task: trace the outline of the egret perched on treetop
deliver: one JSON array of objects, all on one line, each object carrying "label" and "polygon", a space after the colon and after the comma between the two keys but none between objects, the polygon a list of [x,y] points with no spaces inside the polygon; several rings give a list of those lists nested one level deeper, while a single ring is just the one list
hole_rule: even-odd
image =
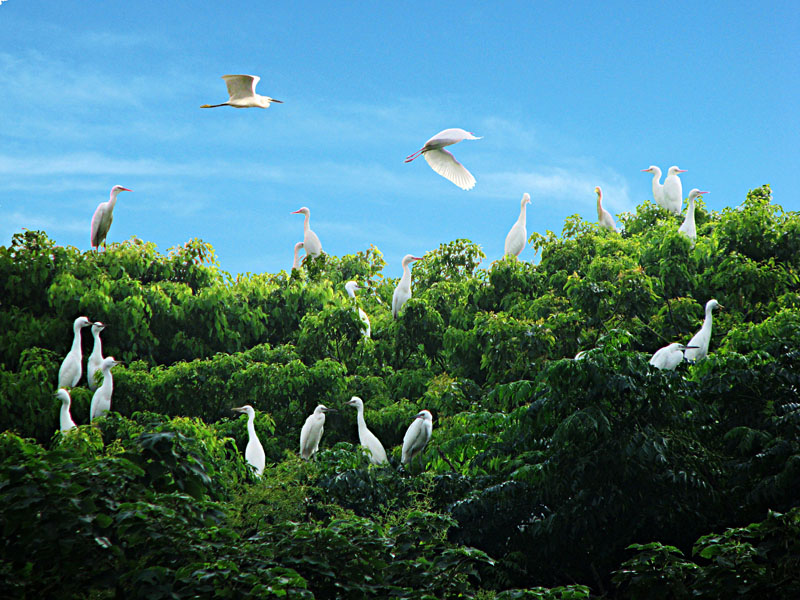
[{"label": "egret perched on treetop", "polygon": [[[371,328],[370,321],[364,310],[357,306],[357,308],[360,319],[364,326],[364,337],[371,338]],[[349,281],[345,284],[345,288],[350,298],[355,299],[355,290],[361,289],[355,281]]]},{"label": "egret perched on treetop", "polygon": [[247,430],[248,428],[248,442],[245,451],[245,459],[255,470],[258,477],[262,475],[265,465],[265,453],[256,433],[254,425],[255,411],[251,405],[245,405],[241,407],[232,408],[233,411],[246,414],[248,417]]},{"label": "egret perched on treetop", "polygon": [[101,372],[103,376],[103,381],[101,386],[95,391],[91,401],[90,410],[90,421],[91,421],[106,414],[111,409],[111,399],[113,391],[113,378],[111,372],[111,368],[122,363],[122,361],[117,361],[112,357],[105,357],[101,364]]},{"label": "egret perched on treetop", "polygon": [[93,322],[91,329],[94,340],[94,344],[93,349],[88,360],[87,371],[87,378],[90,389],[93,391],[97,389],[99,385],[96,379],[96,373],[100,370],[103,359],[102,352],[102,344],[100,338],[100,333],[107,325],[100,322]]},{"label": "egret perched on treetop", "polygon": [[707,357],[712,330],[712,311],[716,308],[725,308],[715,299],[711,299],[706,303],[705,310],[705,318],[701,328],[692,338],[687,345],[687,349],[685,352],[686,359],[692,361],[696,361]]},{"label": "egret perched on treetop", "polygon": [[595,193],[597,194],[597,209],[599,225],[604,228],[617,232],[617,229],[613,217],[602,205],[602,190],[598,185],[595,189]]},{"label": "egret perched on treetop", "polygon": [[61,401],[60,416],[60,432],[66,432],[77,427],[73,420],[70,413],[71,398],[66,389],[59,389],[55,395]]},{"label": "egret perched on treetop", "polygon": [[427,410],[421,410],[415,417],[403,438],[402,453],[401,460],[402,464],[408,464],[418,455],[423,451],[431,436],[432,432],[432,414]]},{"label": "egret perched on treetop", "polygon": [[205,104],[200,108],[210,108],[224,106],[230,106],[236,108],[246,108],[251,107],[264,108],[268,108],[271,102],[282,103],[282,101],[271,98],[267,96],[263,96],[255,93],[256,84],[260,81],[260,77],[249,75],[225,75],[221,77],[225,80],[229,96],[229,101],[220,104],[212,105]]},{"label": "egret perched on treetop", "polygon": [[659,369],[666,370],[674,370],[684,359],[684,352],[687,347],[678,343],[671,343],[655,352],[651,358],[649,363]]},{"label": "egret perched on treetop", "polygon": [[663,188],[663,184],[659,183],[662,173],[661,169],[657,166],[652,165],[647,169],[640,170],[643,172],[653,173],[652,188],[654,200],[659,207],[668,208],[664,201]]},{"label": "egret perched on treetop", "polygon": [[73,327],[74,334],[71,348],[62,363],[59,370],[58,383],[58,388],[69,388],[77,385],[82,375],[82,361],[81,332],[82,328],[93,324],[87,317],[83,316],[74,320]]},{"label": "egret perched on treetop", "polygon": [[696,235],[695,212],[695,201],[698,196],[708,193],[707,191],[701,191],[695,188],[691,190],[688,200],[688,207],[684,222],[679,228],[679,232],[687,237],[691,240],[691,247],[694,248],[696,243],[697,233]]},{"label": "egret perched on treetop", "polygon": [[304,233],[303,248],[305,249],[306,255],[312,258],[318,257],[322,252],[322,245],[317,235],[311,230],[309,225],[310,219],[310,211],[307,207],[303,207],[295,211],[290,214],[304,214]]},{"label": "egret perched on treetop", "polygon": [[477,140],[482,138],[459,128],[450,128],[440,132],[428,140],[420,150],[407,157],[404,161],[407,163],[422,155],[434,171],[452,182],[464,190],[472,189],[475,185],[476,181],[470,172],[448,151],[444,149],[445,146],[452,145],[464,140]]},{"label": "egret perched on treetop", "polygon": [[294,247],[294,256],[293,261],[292,270],[299,269],[301,265],[300,260],[299,254],[299,250],[303,249],[305,243],[301,242],[297,242]]},{"label": "egret perched on treetop", "polygon": [[363,401],[359,397],[353,396],[346,404],[353,406],[357,409],[357,418],[359,438],[360,444],[370,452],[370,459],[373,464],[381,464],[387,462],[387,458],[386,453],[381,443],[378,439],[367,427],[364,417],[364,408]]},{"label": "egret perched on treetop", "polygon": [[111,189],[109,201],[100,203],[97,208],[93,216],[91,223],[91,234],[90,239],[92,247],[99,251],[99,247],[101,243],[106,247],[106,237],[113,220],[113,210],[116,203],[118,194],[123,191],[133,191],[120,185],[116,185]]},{"label": "egret perched on treetop", "polygon": [[336,412],[321,404],[316,407],[314,411],[306,420],[301,430],[300,439],[300,454],[302,458],[308,460],[318,451],[319,444],[323,433],[325,420],[326,417],[325,412]]},{"label": "egret perched on treetop", "polygon": [[686,172],[686,170],[682,170],[675,166],[671,166],[669,170],[663,186],[664,207],[674,214],[680,214],[682,210],[683,197],[682,194],[682,184],[678,174]]},{"label": "egret perched on treetop", "polygon": [[398,317],[399,312],[404,304],[411,298],[411,274],[409,264],[413,261],[421,260],[421,258],[408,254],[402,260],[403,274],[393,293],[392,306],[392,313],[394,318]]},{"label": "egret perched on treetop", "polygon": [[504,256],[513,256],[518,257],[524,249],[527,241],[526,220],[526,205],[530,203],[530,197],[528,193],[524,193],[521,200],[519,217],[507,235],[505,242]]}]

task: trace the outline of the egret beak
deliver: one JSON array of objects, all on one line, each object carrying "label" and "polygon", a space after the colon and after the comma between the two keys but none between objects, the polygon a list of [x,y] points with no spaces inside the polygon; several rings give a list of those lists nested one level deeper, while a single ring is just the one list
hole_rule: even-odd
[{"label": "egret beak", "polygon": [[126,188],[122,187],[120,191],[127,191],[132,192],[133,190]]},{"label": "egret beak", "polygon": [[680,347],[684,350],[689,349],[696,349],[700,347],[698,346],[682,346]]},{"label": "egret beak", "polygon": [[339,412],[336,409],[328,408],[327,407],[323,409],[323,412]]},{"label": "egret beak", "polygon": [[234,407],[230,409],[235,412],[244,412],[244,407]]},{"label": "egret beak", "polygon": [[412,260],[419,261],[417,260],[422,260],[422,257],[412,257]]},{"label": "egret beak", "polygon": [[278,103],[282,103],[284,102],[276,99],[271,99],[271,102]]},{"label": "egret beak", "polygon": [[642,172],[650,172],[650,169],[644,169],[642,170],[640,171]]},{"label": "egret beak", "polygon": [[301,210],[297,210],[290,213],[291,214],[297,214],[301,212]]},{"label": "egret beak", "polygon": [[677,173],[683,173],[688,171],[686,170],[679,170],[681,169],[677,170]]}]

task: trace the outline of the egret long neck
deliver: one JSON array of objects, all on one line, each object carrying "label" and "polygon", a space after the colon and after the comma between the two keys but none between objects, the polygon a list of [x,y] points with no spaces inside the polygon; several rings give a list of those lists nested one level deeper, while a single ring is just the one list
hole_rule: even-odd
[{"label": "egret long neck", "polygon": [[310,228],[310,213],[306,213],[304,217],[304,231],[308,231]]},{"label": "egret long neck", "polygon": [[69,428],[74,425],[74,423],[71,418],[70,412],[70,400],[62,402],[60,414],[60,419],[61,429],[64,430]]},{"label": "egret long neck", "polygon": [[100,330],[93,332],[94,344],[93,348],[92,355],[96,356],[100,356],[102,353],[102,345],[100,337]]},{"label": "egret long neck", "polygon": [[597,211],[599,217],[600,215],[601,217],[603,208],[602,207],[602,197],[599,193],[597,196]]},{"label": "egret long neck", "polygon": [[359,433],[360,436],[364,434],[367,430],[367,426],[365,420],[363,412],[363,407],[359,407],[357,411],[357,421]]},{"label": "egret long neck", "polygon": [[81,352],[81,330],[82,328],[79,323],[74,326],[74,336],[71,348],[71,352]]},{"label": "egret long neck", "polygon": [[113,190],[110,194],[109,204],[109,208],[113,209],[116,203],[118,194],[119,194],[120,190]]},{"label": "egret long neck", "polygon": [[[695,223],[695,199],[690,197],[689,201],[689,205],[687,209],[686,222],[693,226]],[[710,320],[710,314],[712,313],[708,312],[706,317]]]},{"label": "egret long neck", "polygon": [[526,219],[526,210],[527,202],[522,202],[521,207],[520,214],[517,222],[523,224],[521,225],[525,225]]},{"label": "egret long neck", "polygon": [[101,389],[105,391],[109,396],[113,391],[113,376],[111,375],[111,371],[110,367],[105,369],[102,369],[103,379],[101,386]]},{"label": "egret long neck", "polygon": [[408,264],[403,264],[403,274],[400,281],[399,286],[402,289],[410,289],[411,283],[411,272]]},{"label": "egret long neck", "polygon": [[253,441],[257,439],[257,437],[254,425],[254,414],[249,416],[247,426],[249,438],[250,441]]}]

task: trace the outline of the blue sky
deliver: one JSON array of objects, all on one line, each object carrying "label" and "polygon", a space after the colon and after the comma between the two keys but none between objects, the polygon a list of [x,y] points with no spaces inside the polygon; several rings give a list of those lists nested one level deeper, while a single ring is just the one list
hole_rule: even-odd
[{"label": "blue sky", "polygon": [[[6,0],[0,8],[0,244],[23,228],[43,229],[60,244],[89,249],[89,226],[94,210],[116,183],[135,190],[120,196],[108,240],[114,243],[135,236],[156,243],[162,252],[197,236],[214,246],[223,269],[231,273],[277,271],[290,268],[294,243],[302,239],[302,216],[289,214],[305,205],[326,252],[341,256],[377,245],[387,262],[386,276],[399,276],[402,255],[423,253],[458,237],[481,244],[490,262],[502,256],[504,237],[518,216],[521,194],[529,191],[528,232],[561,231],[564,218],[575,213],[596,221],[594,186],[603,186],[606,207],[613,213],[629,210],[652,195],[648,165],[681,166],[685,196],[693,186],[710,191],[705,204],[716,210],[740,204],[748,189],[770,182],[776,201],[788,210],[800,210],[800,110],[800,12],[792,2],[654,3],[439,2],[435,3],[317,2],[203,2]],[[465,192],[432,171],[422,159],[406,165],[402,160],[438,131],[451,127],[465,128],[484,138],[450,148],[478,180],[475,189]],[[268,109],[199,109],[199,105],[227,100],[222,74],[260,74],[259,92],[285,101]],[[521,258],[535,258],[528,247]]]}]

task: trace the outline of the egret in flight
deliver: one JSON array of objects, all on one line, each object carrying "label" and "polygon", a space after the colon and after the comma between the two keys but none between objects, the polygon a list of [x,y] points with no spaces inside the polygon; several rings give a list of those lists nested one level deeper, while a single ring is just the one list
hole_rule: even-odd
[{"label": "egret in flight", "polygon": [[301,267],[299,252],[304,246],[304,242],[297,242],[294,247],[294,256],[293,261],[292,270],[297,269]]},{"label": "egret in flight", "polygon": [[602,205],[602,190],[598,185],[595,189],[595,193],[597,194],[597,209],[599,225],[602,227],[610,230],[616,232],[618,231],[612,216]]},{"label": "egret in flight", "polygon": [[[357,307],[359,317],[363,325],[364,337],[371,338],[371,326],[369,318],[365,311],[359,307]],[[355,290],[361,289],[355,281],[349,281],[345,284],[345,288],[350,298],[355,299]]]},{"label": "egret in flight", "polygon": [[82,361],[81,332],[82,328],[93,324],[87,317],[82,316],[74,320],[73,327],[73,340],[71,348],[60,366],[58,378],[58,388],[70,388],[77,385],[82,375]]},{"label": "egret in flight", "polygon": [[432,414],[427,410],[421,410],[415,417],[404,436],[403,440],[401,462],[404,465],[409,463],[418,455],[422,452],[430,439],[432,432]]},{"label": "egret in flight", "polygon": [[230,106],[236,108],[246,108],[253,107],[265,109],[269,107],[270,103],[282,103],[282,101],[271,98],[267,96],[263,96],[255,93],[256,84],[260,81],[260,77],[249,75],[225,75],[221,78],[225,80],[229,97],[228,101],[220,104],[212,105],[205,104],[200,108],[210,108],[224,106]]},{"label": "egret in flight", "polygon": [[505,241],[505,246],[504,255],[518,257],[524,249],[527,241],[526,220],[526,205],[530,203],[530,197],[528,193],[524,193],[521,200],[519,217],[507,235]]},{"label": "egret in flight", "polygon": [[659,207],[668,208],[664,201],[663,188],[663,184],[659,183],[662,173],[661,169],[657,166],[652,165],[647,169],[640,170],[643,172],[653,173],[652,188],[654,200]]},{"label": "egret in flight", "polygon": [[483,138],[475,136],[471,133],[459,128],[450,128],[440,132],[428,140],[420,150],[407,157],[404,161],[407,163],[422,155],[433,170],[464,190],[472,189],[475,185],[476,181],[470,172],[448,151],[443,147],[455,144],[464,140],[477,140]]},{"label": "egret in flight", "polygon": [[106,247],[106,238],[113,220],[113,210],[116,203],[118,194],[123,191],[133,191],[120,185],[116,185],[111,189],[109,201],[100,203],[96,209],[91,222],[91,232],[90,239],[91,245],[94,249],[99,251],[99,247],[101,243]]},{"label": "egret in flight", "polygon": [[306,206],[294,211],[290,214],[304,214],[304,234],[303,247],[307,256],[314,258],[318,257],[322,252],[322,246],[318,237],[310,228],[310,211]]},{"label": "egret in flight", "polygon": [[682,185],[679,175],[687,170],[681,170],[676,165],[669,168],[667,177],[665,179],[663,187],[663,195],[664,207],[674,214],[680,214],[682,211],[683,198],[682,193]]},{"label": "egret in flight", "polygon": [[255,411],[251,405],[245,405],[241,407],[232,408],[233,411],[248,415],[248,421],[247,425],[248,433],[248,442],[245,451],[245,460],[255,469],[257,477],[261,477],[265,466],[266,459],[264,450],[256,433],[254,425]]},{"label": "egret in flight", "polygon": [[399,312],[404,304],[411,298],[411,274],[409,264],[413,261],[421,260],[421,257],[416,257],[408,253],[402,260],[403,274],[393,293],[392,306],[392,313],[394,318],[398,317]]},{"label": "egret in flight", "polygon": [[107,325],[100,322],[93,322],[91,329],[94,340],[93,349],[88,359],[87,372],[87,378],[90,390],[95,391],[99,386],[96,375],[100,370],[103,359],[102,352],[102,345],[100,337],[101,332]]},{"label": "egret in flight", "polygon": [[364,417],[364,406],[361,398],[354,396],[346,404],[353,406],[357,409],[357,417],[359,440],[361,445],[369,451],[370,455],[370,459],[373,464],[381,464],[387,462],[387,456],[383,446],[376,436],[368,429]]},{"label": "egret in flight", "polygon": [[321,404],[316,407],[314,411],[306,420],[301,430],[300,439],[300,454],[302,458],[308,460],[318,451],[319,444],[323,433],[326,416],[326,412],[336,412]]},{"label": "egret in flight", "polygon": [[695,202],[697,197],[709,192],[706,191],[701,191],[695,188],[691,190],[689,195],[687,212],[683,224],[679,227],[679,232],[691,240],[691,247],[694,248],[696,243],[697,233],[696,235],[695,212]]},{"label": "egret in flight", "polygon": [[66,389],[59,389],[55,395],[61,401],[60,416],[60,431],[65,433],[66,432],[76,428],[76,425],[73,420],[70,413],[71,398]]},{"label": "egret in flight", "polygon": [[671,343],[655,352],[651,358],[649,363],[659,369],[666,370],[674,370],[684,359],[684,352],[688,347],[678,343]]},{"label": "egret in flight", "polygon": [[117,361],[112,357],[105,357],[102,362],[100,367],[103,379],[101,386],[95,391],[91,401],[90,410],[90,421],[91,421],[106,414],[111,409],[111,401],[113,390],[113,378],[111,372],[111,368],[122,363],[122,361]]},{"label": "egret in flight", "polygon": [[687,349],[685,352],[686,359],[692,361],[696,361],[707,357],[712,330],[712,313],[715,308],[725,308],[715,299],[711,299],[706,303],[705,310],[705,318],[701,328],[692,338],[687,345]]}]

